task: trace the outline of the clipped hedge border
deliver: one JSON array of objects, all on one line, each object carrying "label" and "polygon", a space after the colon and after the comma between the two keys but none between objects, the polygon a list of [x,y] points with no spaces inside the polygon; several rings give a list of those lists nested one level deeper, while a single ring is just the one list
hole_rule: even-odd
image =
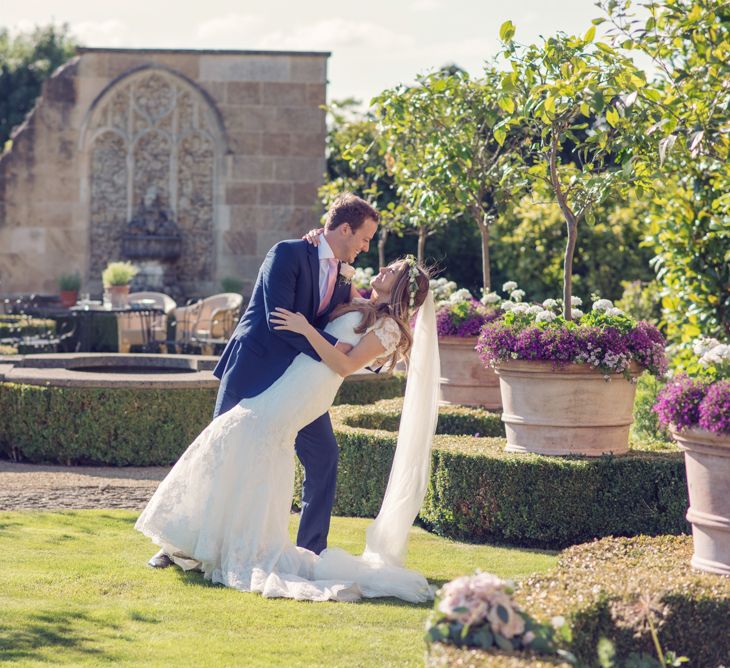
[{"label": "clipped hedge border", "polygon": [[[677,450],[641,450],[637,443],[628,455],[617,457],[559,457],[506,453],[503,438],[439,435],[434,441],[430,487],[419,517],[425,526],[440,535],[461,540],[505,542],[527,546],[557,549],[607,535],[628,536],[688,533],[689,527],[685,519],[688,502],[683,455]],[[341,452],[335,507],[335,514],[372,517],[377,514],[387,481],[397,438],[394,432],[349,426],[355,424],[392,426],[398,403],[390,400],[369,407],[343,406],[332,409],[332,417]],[[468,435],[475,427],[469,409],[447,407],[440,411],[455,432],[459,419],[463,419]]]},{"label": "clipped hedge border", "polygon": [[451,668],[455,666],[463,668],[571,668],[569,664],[558,658],[545,657],[532,655],[525,653],[521,654],[498,651],[489,652],[477,649],[465,649],[441,643],[434,643],[429,648],[426,660],[426,668]]},{"label": "clipped hedge border", "polygon": [[[82,464],[147,466],[172,464],[210,420],[216,397],[216,389],[187,389],[71,388],[25,385],[0,382],[0,453],[7,458],[37,463]],[[385,376],[376,379],[344,381],[335,402],[370,402],[375,397],[400,395],[403,391],[404,379],[400,376]]]},{"label": "clipped hedge border", "polygon": [[0,315],[0,338],[16,338],[20,339],[26,336],[35,336],[54,332],[56,325],[56,320],[31,317],[26,315]]},{"label": "clipped hedge border", "polygon": [[658,633],[663,649],[689,658],[689,666],[713,668],[730,663],[730,634],[727,629],[730,618],[730,578],[692,570],[689,565],[693,550],[691,536],[638,537],[632,538],[609,538],[571,548],[563,552],[555,570],[524,580],[515,598],[531,614],[545,622],[555,615],[564,615],[573,630],[569,648],[579,660],[580,665],[595,667],[600,665],[597,653],[599,639],[606,638],[612,642],[617,656],[624,660],[632,653],[644,653],[657,658],[643,613],[642,596],[663,612],[658,620]]}]

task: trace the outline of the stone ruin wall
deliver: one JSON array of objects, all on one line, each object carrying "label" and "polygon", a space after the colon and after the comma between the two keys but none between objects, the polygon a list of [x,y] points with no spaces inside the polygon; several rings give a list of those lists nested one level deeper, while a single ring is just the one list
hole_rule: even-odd
[{"label": "stone ruin wall", "polygon": [[14,135],[11,148],[0,159],[0,295],[32,292],[55,293],[58,275],[80,271],[86,291],[99,292],[101,271],[107,261],[120,258],[122,232],[142,199],[155,193],[183,230],[183,250],[174,270],[189,296],[220,292],[220,279],[229,275],[244,280],[244,294],[249,293],[265,251],[280,239],[295,237],[318,223],[317,189],[324,174],[326,54],[133,51],[81,49],[78,56],[47,81],[34,111]]}]

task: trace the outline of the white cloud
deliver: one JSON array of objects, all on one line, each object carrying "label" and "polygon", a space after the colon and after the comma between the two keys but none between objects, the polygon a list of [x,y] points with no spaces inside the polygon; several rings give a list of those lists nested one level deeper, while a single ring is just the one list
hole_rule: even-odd
[{"label": "white cloud", "polygon": [[79,40],[84,46],[118,47],[130,45],[130,35],[127,25],[120,20],[116,19],[110,19],[102,21],[83,21],[70,24],[71,31]]},{"label": "white cloud", "polygon": [[420,11],[424,12],[433,11],[442,7],[442,2],[439,0],[414,0],[409,7],[413,11]]},{"label": "white cloud", "polygon": [[289,49],[326,50],[367,47],[379,49],[396,49],[414,44],[415,40],[412,35],[395,32],[384,26],[365,21],[356,21],[336,18],[324,20],[288,31],[275,31],[264,34],[257,40],[257,45],[264,49]]},{"label": "white cloud", "polygon": [[244,41],[250,42],[255,39],[256,33],[261,31],[262,20],[259,16],[231,13],[226,15],[213,18],[202,23],[197,27],[195,35],[197,41],[210,46],[225,46],[226,42],[235,44]]}]

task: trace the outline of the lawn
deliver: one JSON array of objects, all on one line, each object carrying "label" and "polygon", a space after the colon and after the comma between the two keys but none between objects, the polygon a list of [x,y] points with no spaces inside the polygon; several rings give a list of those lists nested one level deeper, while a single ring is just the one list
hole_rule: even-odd
[{"label": "lawn", "polygon": [[[423,663],[422,629],[430,605],[418,606],[391,599],[370,600],[357,603],[305,603],[279,599],[271,600],[207,584],[200,574],[182,572],[173,568],[158,572],[145,566],[145,561],[155,550],[146,538],[131,529],[137,514],[129,511],[72,511],[64,512],[0,512],[0,552],[4,569],[0,591],[0,661],[26,665],[53,664],[96,665],[107,663],[146,666],[417,666]],[[408,565],[423,572],[435,585],[478,568],[513,578],[548,569],[555,563],[556,555],[543,551],[467,544],[450,541],[414,528],[411,533]],[[329,542],[356,553],[362,550],[367,519],[334,518]]]}]

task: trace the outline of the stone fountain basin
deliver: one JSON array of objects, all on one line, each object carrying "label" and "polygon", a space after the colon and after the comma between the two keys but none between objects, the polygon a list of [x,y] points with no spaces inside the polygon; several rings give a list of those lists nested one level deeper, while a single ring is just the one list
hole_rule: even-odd
[{"label": "stone fountain basin", "polygon": [[170,388],[217,388],[219,381],[211,373],[219,359],[215,356],[143,354],[82,353],[66,353],[16,356],[6,361],[0,361],[0,382],[61,387],[111,388],[116,387],[165,389]]}]

